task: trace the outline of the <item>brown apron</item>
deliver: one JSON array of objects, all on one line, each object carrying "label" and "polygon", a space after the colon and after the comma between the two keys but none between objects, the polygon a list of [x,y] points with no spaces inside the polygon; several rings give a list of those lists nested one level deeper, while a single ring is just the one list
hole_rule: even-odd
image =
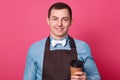
[{"label": "brown apron", "polygon": [[71,50],[54,50],[50,51],[50,37],[47,38],[45,48],[44,58],[43,65],[43,71],[42,80],[70,80],[70,64],[71,60],[73,60],[77,59],[77,55],[75,43],[72,37],[68,36],[69,41],[70,39],[70,44]]}]

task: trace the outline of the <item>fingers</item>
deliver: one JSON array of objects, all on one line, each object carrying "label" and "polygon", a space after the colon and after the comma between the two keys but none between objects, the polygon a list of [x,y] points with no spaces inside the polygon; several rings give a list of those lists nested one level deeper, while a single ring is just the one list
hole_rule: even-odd
[{"label": "fingers", "polygon": [[71,80],[86,80],[86,77],[84,76],[71,76]]},{"label": "fingers", "polygon": [[86,74],[85,72],[75,72],[74,75],[81,75],[79,76],[83,75],[87,75]]},{"label": "fingers", "polygon": [[86,73],[84,72],[75,72],[77,73],[73,73],[75,74],[71,76],[71,80],[86,80]]}]

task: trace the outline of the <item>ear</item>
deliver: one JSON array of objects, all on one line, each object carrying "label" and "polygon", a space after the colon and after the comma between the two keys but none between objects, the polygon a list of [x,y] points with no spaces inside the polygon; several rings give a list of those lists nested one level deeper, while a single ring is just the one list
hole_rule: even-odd
[{"label": "ear", "polygon": [[47,23],[49,26],[50,22],[49,18],[47,18],[47,19]]},{"label": "ear", "polygon": [[69,26],[71,26],[73,19],[71,19]]}]

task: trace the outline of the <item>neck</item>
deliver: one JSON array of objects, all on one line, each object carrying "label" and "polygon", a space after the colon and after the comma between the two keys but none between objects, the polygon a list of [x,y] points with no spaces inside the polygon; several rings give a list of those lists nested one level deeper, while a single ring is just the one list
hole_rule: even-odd
[{"label": "neck", "polygon": [[51,37],[57,40],[61,40],[65,38],[67,35],[63,36],[56,36],[50,35]]}]

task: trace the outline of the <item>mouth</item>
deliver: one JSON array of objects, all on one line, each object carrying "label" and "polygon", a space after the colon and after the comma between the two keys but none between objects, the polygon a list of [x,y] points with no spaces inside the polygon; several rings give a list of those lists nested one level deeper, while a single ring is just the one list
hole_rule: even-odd
[{"label": "mouth", "polygon": [[55,28],[58,32],[62,32],[64,28]]}]

